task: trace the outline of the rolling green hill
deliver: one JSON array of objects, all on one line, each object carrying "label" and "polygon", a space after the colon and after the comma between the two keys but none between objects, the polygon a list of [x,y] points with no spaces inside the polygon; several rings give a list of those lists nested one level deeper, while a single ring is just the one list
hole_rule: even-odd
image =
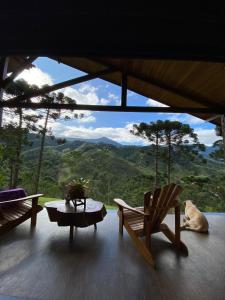
[{"label": "rolling green hill", "polygon": [[[90,196],[109,204],[113,204],[113,198],[118,197],[125,199],[132,205],[141,205],[143,201],[143,193],[154,188],[154,146],[143,147],[115,145],[108,143],[92,143],[86,141],[70,140],[63,145],[59,145],[54,141],[48,140],[45,150],[39,190],[44,193],[47,197],[64,197],[65,191],[65,184],[75,178],[82,177],[90,180]],[[194,200],[199,206],[202,209],[210,211],[225,211],[223,184],[225,177],[225,170],[223,165],[206,159],[201,156],[195,156],[187,153],[181,149],[178,151],[173,153],[172,181],[180,183],[184,188],[181,199],[182,200],[189,198]],[[20,182],[30,193],[32,191],[36,168],[39,148],[39,144],[36,140],[32,147],[24,149],[23,154],[23,165]],[[165,148],[161,148],[160,153],[161,159],[159,164],[161,185],[166,184],[166,169]],[[216,186],[222,187],[216,191]]]}]

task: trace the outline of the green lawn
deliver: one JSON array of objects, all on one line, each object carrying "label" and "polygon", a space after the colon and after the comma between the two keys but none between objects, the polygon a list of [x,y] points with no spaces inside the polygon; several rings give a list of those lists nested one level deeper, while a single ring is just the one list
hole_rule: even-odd
[{"label": "green lawn", "polygon": [[[57,198],[41,197],[39,199],[39,204],[43,206],[44,206],[44,203],[47,202],[58,200]],[[105,204],[106,209],[112,210],[116,210],[117,208],[116,206],[108,205]]]}]

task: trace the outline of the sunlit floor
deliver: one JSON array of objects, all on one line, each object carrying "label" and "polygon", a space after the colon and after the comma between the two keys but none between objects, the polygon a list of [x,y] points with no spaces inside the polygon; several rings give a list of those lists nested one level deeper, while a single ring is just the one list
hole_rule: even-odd
[{"label": "sunlit floor", "polygon": [[[139,299],[207,299],[214,300],[225,299],[225,215],[208,215],[210,226],[210,234],[206,235],[190,232],[182,232],[182,238],[189,250],[189,257],[178,256],[168,241],[160,234],[155,235],[152,245],[152,249],[156,260],[157,270],[151,269],[135,249],[125,230],[122,240],[118,234],[118,219],[115,212],[109,212],[104,221],[98,224],[98,228],[95,232],[93,226],[75,231],[73,243],[69,243],[69,228],[58,227],[56,223],[50,223],[45,210],[39,214],[37,227],[34,233],[30,233],[29,221],[22,224],[10,232],[0,237],[0,295],[16,296],[25,299],[51,299],[56,300],[77,299]],[[167,219],[167,223],[173,225],[174,216],[170,215]]]}]

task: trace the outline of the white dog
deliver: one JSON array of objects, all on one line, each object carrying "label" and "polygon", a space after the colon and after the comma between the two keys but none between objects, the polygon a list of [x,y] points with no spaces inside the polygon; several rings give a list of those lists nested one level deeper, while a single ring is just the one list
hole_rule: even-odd
[{"label": "white dog", "polygon": [[185,217],[184,222],[181,227],[180,229],[183,230],[189,230],[197,232],[206,233],[208,233],[209,224],[204,214],[200,212],[196,206],[190,200],[186,200],[188,201],[185,201]]}]

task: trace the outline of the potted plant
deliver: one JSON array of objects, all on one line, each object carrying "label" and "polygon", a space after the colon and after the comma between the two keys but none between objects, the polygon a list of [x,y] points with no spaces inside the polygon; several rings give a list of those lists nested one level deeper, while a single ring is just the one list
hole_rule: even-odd
[{"label": "potted plant", "polygon": [[85,179],[81,178],[79,178],[73,180],[67,184],[66,203],[68,203],[71,201],[72,201],[75,207],[79,205],[84,205],[84,207],[86,203],[87,193],[89,186],[89,181]]}]

